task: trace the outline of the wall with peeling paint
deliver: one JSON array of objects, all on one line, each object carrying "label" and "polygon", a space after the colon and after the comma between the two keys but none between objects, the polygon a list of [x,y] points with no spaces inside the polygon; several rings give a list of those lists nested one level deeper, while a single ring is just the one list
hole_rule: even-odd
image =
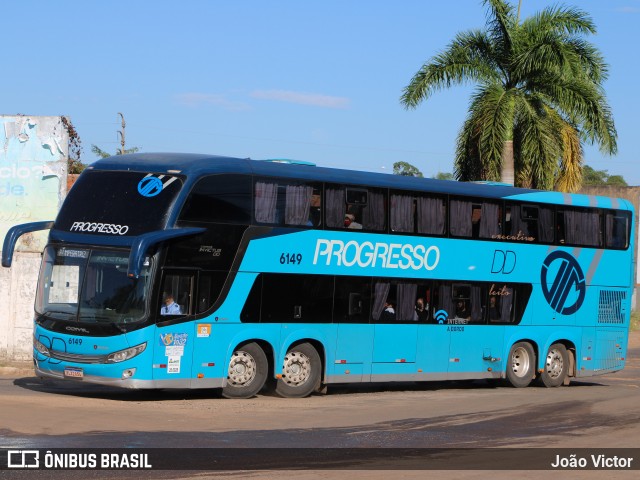
[{"label": "wall with peeling paint", "polygon": [[[0,115],[0,226],[0,246],[9,227],[23,223],[55,219],[67,191],[68,134],[61,117],[13,115]],[[41,252],[46,244],[47,232],[36,232],[22,236],[17,245],[12,268],[0,268],[0,305],[4,306],[0,311],[0,359],[13,360],[27,359],[31,356],[32,342],[32,324],[34,299]]]}]

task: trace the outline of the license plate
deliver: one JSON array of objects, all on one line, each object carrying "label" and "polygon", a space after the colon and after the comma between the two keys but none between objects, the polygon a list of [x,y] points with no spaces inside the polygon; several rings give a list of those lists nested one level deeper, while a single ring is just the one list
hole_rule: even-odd
[{"label": "license plate", "polygon": [[67,377],[79,379],[83,379],[83,370],[80,368],[66,367],[64,371],[64,376]]}]

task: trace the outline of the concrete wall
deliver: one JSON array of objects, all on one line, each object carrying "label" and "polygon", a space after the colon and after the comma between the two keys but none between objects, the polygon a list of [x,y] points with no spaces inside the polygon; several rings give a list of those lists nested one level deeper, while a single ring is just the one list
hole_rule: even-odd
[{"label": "concrete wall", "polygon": [[638,259],[640,252],[640,227],[638,222],[640,213],[640,187],[625,187],[603,186],[586,186],[581,189],[580,193],[603,196],[622,198],[630,201],[633,205],[635,209],[635,231],[631,234],[635,240],[635,248],[633,264],[633,270],[635,274],[634,282],[635,286],[635,292],[632,301],[632,309],[638,310],[640,299],[640,266],[638,263]]},{"label": "concrete wall", "polygon": [[[47,117],[16,115],[0,115],[0,141],[3,145],[0,149],[0,247],[7,231],[13,225],[37,221],[55,219],[67,191],[68,134],[60,117]],[[0,360],[19,360],[31,358],[33,307],[41,253],[46,243],[47,232],[35,232],[24,236],[19,241],[14,254],[13,265],[10,269],[0,268],[0,331]]]}]

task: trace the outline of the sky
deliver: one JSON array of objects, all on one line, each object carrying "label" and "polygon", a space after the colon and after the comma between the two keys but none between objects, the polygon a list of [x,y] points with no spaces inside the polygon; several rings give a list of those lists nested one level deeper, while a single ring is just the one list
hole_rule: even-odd
[{"label": "sky", "polygon": [[[466,116],[473,85],[457,86],[438,92],[414,110],[406,110],[399,101],[403,89],[423,64],[444,49],[458,32],[484,28],[487,14],[481,0],[432,1],[422,0],[225,1],[221,0],[145,1],[25,0],[2,2],[0,36],[4,52],[0,78],[0,114],[65,115],[71,119],[83,143],[82,162],[93,163],[92,144],[114,154],[119,145],[120,113],[124,114],[126,147],[139,147],[142,152],[194,152],[256,159],[283,158],[310,161],[320,166],[391,173],[394,162],[410,162],[430,178],[440,172],[452,172],[456,138]],[[604,86],[618,132],[618,153],[614,157],[601,154],[597,146],[585,146],[585,164],[613,175],[622,175],[630,185],[640,185],[639,76],[640,0],[566,0],[560,4],[579,7],[591,15],[599,32],[586,38],[600,50],[609,66],[609,76]],[[558,2],[545,0],[522,0],[522,18]]]}]

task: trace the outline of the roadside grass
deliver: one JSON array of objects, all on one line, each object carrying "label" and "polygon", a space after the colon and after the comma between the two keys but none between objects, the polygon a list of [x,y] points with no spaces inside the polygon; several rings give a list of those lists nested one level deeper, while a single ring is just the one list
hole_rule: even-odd
[{"label": "roadside grass", "polygon": [[631,331],[635,331],[640,329],[640,311],[637,310],[631,313],[630,326]]}]

